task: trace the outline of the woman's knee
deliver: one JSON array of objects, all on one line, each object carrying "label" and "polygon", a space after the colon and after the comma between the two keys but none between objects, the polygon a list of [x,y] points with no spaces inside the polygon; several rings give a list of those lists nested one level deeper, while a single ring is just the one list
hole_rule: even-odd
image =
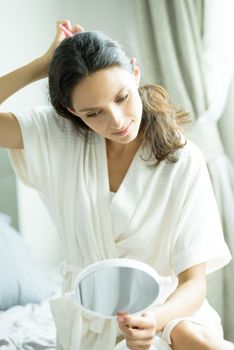
[{"label": "woman's knee", "polygon": [[190,349],[214,350],[213,345],[214,336],[209,330],[202,326],[188,321],[181,321],[174,327],[171,333],[172,347],[173,350],[182,349],[180,350],[186,349]]}]

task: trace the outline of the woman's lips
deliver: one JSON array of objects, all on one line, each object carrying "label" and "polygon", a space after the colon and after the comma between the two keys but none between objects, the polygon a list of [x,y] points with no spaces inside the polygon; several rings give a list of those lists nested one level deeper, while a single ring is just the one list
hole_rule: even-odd
[{"label": "woman's lips", "polygon": [[119,136],[123,136],[127,134],[129,130],[131,123],[132,125],[132,120],[127,127],[128,128],[126,128],[121,131],[112,133],[114,135]]}]

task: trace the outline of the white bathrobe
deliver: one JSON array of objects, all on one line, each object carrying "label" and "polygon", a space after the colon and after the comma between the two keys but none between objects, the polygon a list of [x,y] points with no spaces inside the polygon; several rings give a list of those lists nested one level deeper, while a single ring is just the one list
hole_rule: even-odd
[{"label": "white bathrobe", "polygon": [[177,163],[162,162],[156,167],[149,167],[143,158],[147,156],[146,150],[140,147],[132,162],[124,179],[112,200],[110,194],[105,140],[95,133],[87,144],[80,135],[75,133],[70,122],[58,116],[50,105],[22,111],[13,111],[21,126],[25,150],[11,150],[10,155],[13,166],[17,174],[25,184],[34,188],[38,191],[56,226],[63,247],[64,261],[62,272],[64,276],[64,295],[59,299],[53,301],[51,305],[57,328],[59,347],[64,350],[106,350],[113,349],[116,343],[117,326],[115,320],[90,320],[88,316],[80,312],[69,292],[73,291],[75,277],[80,270],[90,264],[103,259],[123,257],[137,259],[149,264],[162,276],[170,277],[172,282],[170,292],[176,287],[177,275],[186,269],[200,263],[206,262],[207,273],[217,270],[230,261],[230,253],[224,241],[220,221],[205,162],[199,148],[188,141],[182,150],[178,151],[178,159]]}]

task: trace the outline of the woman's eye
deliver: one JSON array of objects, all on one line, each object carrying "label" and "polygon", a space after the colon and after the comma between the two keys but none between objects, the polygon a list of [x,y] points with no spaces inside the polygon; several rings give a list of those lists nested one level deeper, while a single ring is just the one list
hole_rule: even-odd
[{"label": "woman's eye", "polygon": [[98,112],[91,113],[86,115],[87,118],[91,117],[92,118],[97,117],[101,112],[100,111]]},{"label": "woman's eye", "polygon": [[117,103],[120,103],[124,101],[128,98],[128,94],[124,95],[124,96],[119,98],[117,101]]}]

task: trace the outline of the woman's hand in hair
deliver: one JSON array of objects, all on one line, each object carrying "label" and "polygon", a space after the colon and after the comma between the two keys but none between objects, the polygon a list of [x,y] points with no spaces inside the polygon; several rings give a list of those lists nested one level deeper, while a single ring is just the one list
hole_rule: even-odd
[{"label": "woman's hand in hair", "polygon": [[[80,25],[78,24],[72,25],[70,21],[68,20],[59,20],[57,23],[57,28],[55,37],[52,43],[47,51],[41,58],[48,69],[56,47],[61,43],[62,39],[63,40],[67,37],[68,37],[63,30],[62,27],[63,26],[70,32],[73,34],[84,31],[84,28]],[[47,71],[46,74],[44,75],[47,75]]]}]

